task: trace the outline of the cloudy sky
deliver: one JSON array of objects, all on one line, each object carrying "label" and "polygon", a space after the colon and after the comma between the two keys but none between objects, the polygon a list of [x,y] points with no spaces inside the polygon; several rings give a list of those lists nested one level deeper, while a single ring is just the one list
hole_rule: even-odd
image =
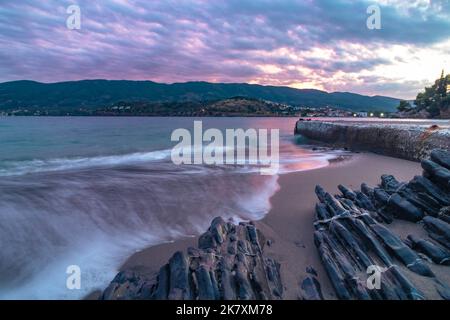
[{"label": "cloudy sky", "polygon": [[[413,98],[419,90],[439,76],[443,67],[450,73],[450,0],[267,0],[67,0],[31,1],[25,0],[0,0],[0,82],[23,79],[51,82],[84,79],[117,79],[150,80],[169,83],[197,80],[216,82],[244,82],[305,88],[315,88],[330,91],[348,91],[373,95],[388,95],[403,98]],[[81,10],[81,30],[71,30],[66,27],[67,6],[77,4]],[[369,30],[366,25],[368,6],[378,4],[381,10],[381,30]]]}]

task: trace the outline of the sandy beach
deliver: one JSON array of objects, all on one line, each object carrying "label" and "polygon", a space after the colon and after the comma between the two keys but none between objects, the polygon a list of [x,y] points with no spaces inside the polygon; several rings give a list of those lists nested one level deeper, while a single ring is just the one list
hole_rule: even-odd
[{"label": "sandy beach", "polygon": [[[336,298],[330,283],[320,261],[318,253],[313,241],[313,233],[314,207],[317,200],[313,189],[318,183],[331,193],[338,193],[337,184],[343,184],[351,188],[359,188],[361,183],[365,182],[372,186],[378,185],[381,174],[393,174],[401,181],[406,181],[421,173],[420,163],[368,153],[356,153],[351,158],[341,161],[332,163],[327,167],[309,171],[298,172],[281,175],[278,182],[280,187],[278,192],[272,196],[271,201],[272,208],[265,218],[255,223],[268,239],[272,240],[272,245],[265,247],[266,255],[276,259],[281,265],[281,273],[284,286],[284,299],[299,299],[299,284],[306,275],[306,267],[313,267],[317,272],[325,299],[332,299]],[[196,246],[197,238],[193,237],[171,243],[151,247],[136,253],[126,260],[121,269],[135,269],[141,272],[152,273],[157,271],[178,250],[185,250],[191,246]],[[421,226],[403,221],[396,221],[388,227],[394,229],[400,236],[405,237],[409,232],[419,233],[424,232]],[[421,279],[407,270],[404,271],[414,278],[417,285],[424,291],[430,291],[430,295],[438,298],[426,284],[421,285]],[[432,270],[442,279],[449,280],[444,270],[438,266]],[[92,294],[89,298],[95,298],[98,294]]]}]

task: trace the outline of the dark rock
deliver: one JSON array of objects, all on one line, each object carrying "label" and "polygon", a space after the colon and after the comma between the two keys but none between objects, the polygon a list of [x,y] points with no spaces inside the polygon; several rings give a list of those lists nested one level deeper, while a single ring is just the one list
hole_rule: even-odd
[{"label": "dark rock", "polygon": [[407,187],[403,188],[403,190],[399,192],[400,197],[401,196],[423,212],[424,214],[429,215],[436,216],[440,210],[441,204],[437,201],[431,196],[426,193],[422,192],[416,192],[410,189],[409,184]]},{"label": "dark rock", "polygon": [[439,264],[446,265],[450,265],[450,252],[441,246],[430,241],[425,239],[420,239],[412,235],[408,235],[408,239],[410,242],[412,249],[424,254],[430,258],[434,263]]},{"label": "dark rock", "polygon": [[203,249],[212,248],[216,247],[216,242],[213,235],[210,231],[207,231],[199,237],[198,244],[199,249]]},{"label": "dark rock", "polygon": [[381,178],[382,181],[381,186],[387,193],[392,194],[398,191],[404,184],[401,183],[396,180],[394,176],[390,175],[382,175]]},{"label": "dark rock", "polygon": [[199,300],[270,299],[281,299],[283,295],[283,286],[281,281],[280,266],[276,261],[264,256],[263,246],[266,242],[264,235],[251,223],[241,223],[237,226],[226,222],[220,218],[215,218],[210,227],[199,239],[199,248],[189,248],[186,254],[182,252],[176,252],[170,259],[168,264],[164,265],[157,274],[150,277],[138,272],[124,271],[119,273],[103,293],[103,299],[164,299],[182,300],[190,299]]},{"label": "dark rock", "polygon": [[415,222],[420,221],[424,217],[424,213],[410,202],[404,198],[397,193],[395,193],[389,197],[388,204],[389,208],[394,212],[394,215],[400,219]]},{"label": "dark rock", "polygon": [[170,272],[169,265],[167,264],[162,267],[161,268],[157,278],[157,283],[155,287],[156,289],[152,295],[152,298],[161,300],[162,299],[167,299],[169,294],[170,284],[169,280],[170,278]]},{"label": "dark rock", "polygon": [[306,270],[307,273],[313,275],[317,277],[318,276],[317,272],[314,268],[310,266],[311,267],[307,267]]},{"label": "dark rock", "polygon": [[342,185],[338,185],[338,189],[341,191],[345,198],[355,201],[357,197],[356,198],[356,194],[353,191]]},{"label": "dark rock", "polygon": [[219,298],[219,296],[216,296],[216,292],[218,292],[219,291],[214,289],[213,283],[210,276],[210,273],[206,270],[205,266],[201,265],[200,267],[195,270],[195,274],[197,281],[198,295],[198,299],[203,300],[214,300]]},{"label": "dark rock", "polygon": [[441,208],[437,215],[438,218],[449,224],[450,224],[450,206],[445,207]]},{"label": "dark rock", "polygon": [[106,288],[100,298],[104,300],[132,300],[151,299],[151,289],[155,282],[154,276],[148,276],[147,274],[138,272],[134,270],[126,270],[118,273],[112,282],[111,285]]},{"label": "dark rock", "polygon": [[388,193],[383,189],[379,188],[375,188],[374,191],[374,199],[382,205],[388,205],[388,204],[390,197]]},{"label": "dark rock", "polygon": [[436,289],[441,297],[445,300],[450,300],[450,287],[446,285],[439,281],[436,281],[436,285],[435,283]]},{"label": "dark rock", "polygon": [[361,186],[361,192],[365,194],[365,195],[371,199],[373,199],[374,195],[372,194],[374,194],[374,190],[367,185],[366,183],[362,183]]},{"label": "dark rock", "polygon": [[370,226],[370,227],[390,250],[395,254],[397,258],[403,262],[409,269],[419,274],[424,276],[433,277],[434,275],[432,271],[416,253],[407,246],[393,233],[388,229],[380,224],[375,224]]},{"label": "dark rock", "polygon": [[331,249],[324,240],[324,234],[320,231],[316,231],[314,234],[315,243],[319,251],[319,254],[326,271],[331,282],[339,299],[347,300],[351,299],[351,293],[347,287],[343,276],[338,265],[341,261],[337,261],[331,251]]},{"label": "dark rock", "polygon": [[429,176],[429,178],[442,186],[447,189],[450,188],[450,170],[445,168],[434,162],[430,160],[423,160],[421,163],[422,167]]},{"label": "dark rock", "polygon": [[318,220],[325,220],[331,217],[329,213],[326,205],[322,203],[317,203],[315,208],[316,210],[316,215]]},{"label": "dark rock", "polygon": [[430,216],[426,216],[423,220],[425,227],[429,233],[430,237],[437,241],[448,249],[450,249],[450,225],[444,221]]},{"label": "dark rock", "polygon": [[431,160],[447,169],[449,169],[450,171],[450,153],[447,151],[449,150],[439,149],[434,149],[430,154],[430,156]]},{"label": "dark rock", "polygon": [[415,176],[414,179],[409,182],[408,185],[411,189],[417,192],[422,192],[426,194],[432,198],[443,206],[450,206],[450,194],[440,188],[435,184],[431,181],[425,177],[421,176]]},{"label": "dark rock", "polygon": [[[302,281],[301,286],[302,293],[301,298],[305,300],[323,300],[323,295],[321,289],[320,283],[317,279],[317,275],[316,272],[312,273],[307,271],[310,275],[308,276]],[[310,268],[313,270],[315,269]]]},{"label": "dark rock", "polygon": [[169,272],[170,274],[169,279],[170,279],[168,299],[173,300],[188,300],[192,298],[191,295],[188,276],[189,276],[189,269],[188,265],[187,258],[183,252],[177,251],[172,257],[169,261]]},{"label": "dark rock", "polygon": [[[323,265],[339,299],[404,299],[421,300],[427,298],[401,270],[397,263],[401,262],[408,268],[419,275],[429,277],[429,281],[439,283],[435,286],[443,298],[450,296],[448,287],[438,281],[426,261],[445,265],[449,264],[450,229],[450,194],[448,190],[448,175],[450,171],[442,165],[450,158],[450,152],[439,151],[439,163],[427,160],[422,161],[425,176],[417,176],[408,183],[399,182],[391,175],[382,175],[380,187],[372,189],[365,184],[361,184],[361,191],[351,190],[341,185],[337,186],[342,194],[333,197],[320,186],[316,186],[316,193],[320,203],[316,204],[316,215],[314,240]],[[414,222],[422,221],[430,237],[439,243],[410,236],[405,243],[393,232],[380,222],[392,222],[393,217]],[[384,273],[379,289],[369,290],[365,285],[361,275],[375,266]],[[316,298],[313,279],[307,279],[304,285],[308,292],[306,296]]]},{"label": "dark rock", "polygon": [[411,300],[425,300],[425,297],[423,293],[413,285],[413,284],[409,279],[405,277],[403,273],[399,270],[398,266],[393,265],[386,271],[391,273],[392,275],[398,282],[400,286],[407,295],[407,298]]},{"label": "dark rock", "polygon": [[356,197],[356,201],[359,207],[363,208],[367,210],[375,212],[376,210],[376,209],[370,198],[365,194],[361,192],[357,191],[356,193],[355,191]]}]

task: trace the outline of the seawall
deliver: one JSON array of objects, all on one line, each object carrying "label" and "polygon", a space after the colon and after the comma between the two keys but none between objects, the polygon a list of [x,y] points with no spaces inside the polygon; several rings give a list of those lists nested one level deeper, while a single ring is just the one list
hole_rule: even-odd
[{"label": "seawall", "polygon": [[352,150],[369,151],[386,155],[415,161],[419,161],[429,156],[430,152],[435,148],[450,150],[450,122],[440,122],[436,124],[431,123],[419,124],[413,122],[400,124],[398,123],[374,122],[370,121],[328,121],[308,120],[300,119],[296,124],[295,133],[314,141],[337,147],[344,147]]}]

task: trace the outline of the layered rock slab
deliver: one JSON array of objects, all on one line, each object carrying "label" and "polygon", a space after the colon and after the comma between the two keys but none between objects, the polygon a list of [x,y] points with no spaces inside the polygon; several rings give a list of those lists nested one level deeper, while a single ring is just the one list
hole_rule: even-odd
[{"label": "layered rock slab", "polygon": [[274,260],[264,255],[264,248],[266,241],[262,233],[251,223],[241,223],[237,225],[227,222],[220,218],[216,218],[212,222],[207,232],[200,236],[198,243],[198,248],[190,248],[185,252],[177,251],[163,267],[156,274],[149,274],[133,270],[125,270],[119,273],[104,291],[101,298],[109,300],[124,299],[218,300],[256,300],[281,299],[283,295],[283,288],[280,273],[280,264]]}]

